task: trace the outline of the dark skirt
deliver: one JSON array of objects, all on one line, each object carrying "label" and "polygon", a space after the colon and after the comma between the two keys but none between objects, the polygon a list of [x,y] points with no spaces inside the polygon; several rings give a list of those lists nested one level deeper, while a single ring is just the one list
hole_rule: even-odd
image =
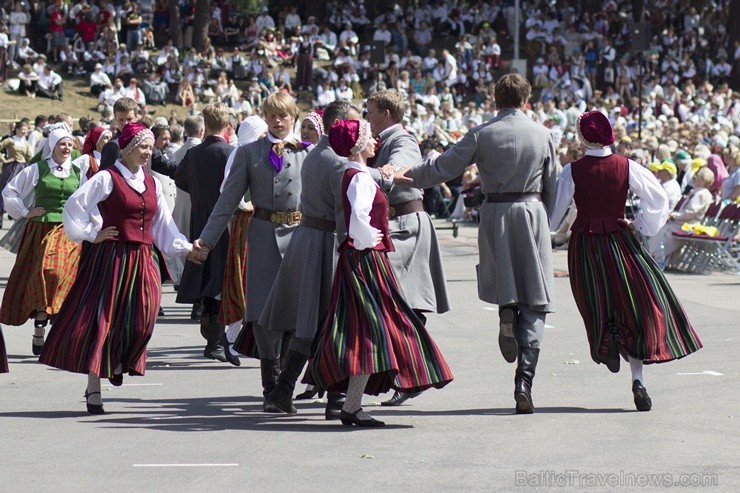
[{"label": "dark skirt", "polygon": [[[44,249],[43,240],[60,223],[46,223],[29,221],[26,225],[21,241],[15,263],[8,279],[0,308],[0,323],[15,326],[23,325],[28,319],[34,317],[38,307],[35,303],[38,297],[31,292],[33,286],[37,286],[41,283],[39,278],[44,274],[40,260],[43,256]],[[55,295],[50,293],[51,298]]]},{"label": "dark skirt", "polygon": [[357,251],[351,248],[341,250],[334,280],[329,314],[318,336],[316,349],[309,363],[305,382],[333,391],[346,391],[349,376],[371,374],[364,392],[375,396],[392,389],[409,392],[418,391],[431,387],[442,388],[454,378],[443,356],[420,320],[403,298],[391,266],[385,253],[372,250]]},{"label": "dark skirt", "polygon": [[146,367],[146,346],[152,334],[161,300],[161,286],[158,261],[151,245],[130,242],[107,241],[97,244],[84,244],[78,276],[53,325],[45,343],[40,362],[58,368],[78,373],[92,372],[101,377],[111,377],[119,364],[131,375],[144,375]]},{"label": "dark skirt", "polygon": [[8,373],[9,371],[7,356],[5,344],[1,326],[0,329],[0,373]]},{"label": "dark skirt", "polygon": [[[2,192],[8,183],[24,169],[27,165],[27,163],[21,162],[10,162],[2,164],[2,172],[0,172],[0,192]],[[0,214],[5,213],[4,201],[1,194],[0,197]]]},{"label": "dark skirt", "polygon": [[605,363],[608,358],[608,350],[611,335],[616,331],[622,355],[642,360],[646,363],[661,363],[684,357],[700,349],[702,345],[685,312],[659,267],[629,230],[623,229],[609,234],[589,234],[577,232],[572,233],[569,244],[568,258],[571,286],[574,298],[584,322],[590,346],[592,359],[598,363]]}]

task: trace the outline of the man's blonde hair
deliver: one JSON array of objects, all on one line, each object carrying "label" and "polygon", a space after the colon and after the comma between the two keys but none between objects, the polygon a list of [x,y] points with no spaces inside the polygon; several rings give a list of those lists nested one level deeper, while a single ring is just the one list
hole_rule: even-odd
[{"label": "man's blonde hair", "polygon": [[206,134],[210,135],[222,132],[227,126],[229,122],[229,110],[226,104],[220,102],[209,104],[203,108],[202,113]]},{"label": "man's blonde hair", "polygon": [[293,97],[283,91],[273,93],[268,96],[263,104],[262,109],[263,116],[273,115],[277,115],[285,113],[289,114],[296,120],[298,113],[298,107]]}]

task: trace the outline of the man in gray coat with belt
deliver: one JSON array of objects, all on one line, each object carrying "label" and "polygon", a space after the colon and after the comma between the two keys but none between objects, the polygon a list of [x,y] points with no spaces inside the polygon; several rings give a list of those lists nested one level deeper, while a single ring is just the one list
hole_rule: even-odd
[{"label": "man in gray coat with belt", "polygon": [[[395,187],[386,192],[389,204],[389,232],[396,252],[389,252],[388,256],[400,285],[405,299],[422,321],[426,322],[425,312],[443,313],[449,311],[445,274],[433,224],[422,203],[423,192],[419,188]],[[405,167],[415,168],[421,165],[422,160],[419,146],[415,138],[404,129],[401,123],[404,112],[404,102],[400,92],[393,90],[381,90],[370,95],[367,102],[367,118],[379,144],[373,165],[383,165],[390,163]],[[399,405],[418,394],[395,392],[392,398],[381,404],[392,406]]]},{"label": "man in gray coat with belt", "polygon": [[[279,91],[268,96],[262,108],[268,127],[267,136],[237,149],[229,177],[201,235],[194,243],[199,260],[203,260],[226,228],[241,199],[250,190],[254,213],[248,232],[247,282],[248,291],[245,321],[254,323],[254,335],[260,357],[264,401],[263,408],[266,412],[279,412],[266,398],[274,389],[280,370],[279,362],[282,346],[283,333],[268,330],[257,323],[262,312],[292,235],[300,223],[301,169],[307,150],[293,135],[293,129],[298,110],[293,97]],[[290,304],[293,300],[285,299],[283,303]]]},{"label": "man in gray coat with belt", "polygon": [[[548,217],[554,204],[556,185],[556,156],[548,129],[532,120],[522,112],[531,94],[530,83],[520,74],[507,74],[497,82],[494,95],[498,111],[496,117],[468,132],[462,140],[442,154],[435,153],[429,156],[423,166],[410,169],[404,175],[413,179],[413,186],[424,187],[450,179],[460,174],[470,163],[477,163],[486,200],[480,212],[478,283],[479,299],[499,306],[500,327],[499,345],[506,362],[518,361],[515,377],[516,412],[526,414],[534,412],[531,389],[543,334],[546,314],[553,311],[553,277]],[[396,177],[397,184],[403,182],[403,170]],[[403,167],[406,163],[389,161],[397,167]]]}]

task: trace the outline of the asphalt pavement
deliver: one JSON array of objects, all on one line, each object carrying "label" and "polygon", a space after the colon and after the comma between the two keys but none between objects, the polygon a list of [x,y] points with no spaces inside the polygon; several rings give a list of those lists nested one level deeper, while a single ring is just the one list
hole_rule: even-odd
[{"label": "asphalt pavement", "polygon": [[[172,285],[164,285],[164,317],[158,320],[150,345],[146,376],[124,379],[123,387],[102,386],[106,415],[88,416],[84,404],[85,376],[61,371],[39,364],[31,352],[32,322],[20,327],[3,327],[12,372],[0,376],[0,491],[18,492],[153,491],[161,492],[236,491],[653,491],[659,489],[737,491],[740,486],[740,363],[736,353],[740,326],[739,275],[719,272],[709,276],[671,274],[667,275],[704,344],[704,349],[677,362],[645,366],[645,384],[653,400],[652,412],[635,411],[628,364],[616,375],[590,360],[585,331],[573,301],[567,275],[555,279],[557,311],[549,317],[533,391],[536,414],[514,415],[513,382],[514,365],[505,363],[497,348],[497,309],[476,299],[477,228],[463,223],[456,239],[450,230],[439,228],[452,307],[450,314],[428,316],[428,328],[448,360],[456,380],[442,390],[431,390],[395,409],[378,405],[386,396],[365,396],[364,408],[387,424],[383,429],[357,429],[324,420],[322,401],[300,401],[297,416],[263,414],[258,361],[243,358],[241,368],[204,359],[198,325],[189,320],[190,306],[176,305]],[[0,249],[0,292],[4,290],[15,256]],[[566,274],[566,251],[554,251],[555,271]]]}]

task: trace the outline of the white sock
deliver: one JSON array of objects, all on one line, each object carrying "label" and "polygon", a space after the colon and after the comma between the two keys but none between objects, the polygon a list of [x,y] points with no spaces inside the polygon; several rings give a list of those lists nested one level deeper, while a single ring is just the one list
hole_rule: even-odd
[{"label": "white sock", "polygon": [[87,393],[89,397],[87,401],[91,404],[96,405],[102,405],[101,386],[100,377],[96,375],[92,372],[88,372],[88,376]]},{"label": "white sock", "polygon": [[639,359],[636,359],[630,356],[629,359],[631,373],[632,377],[632,381],[637,380],[644,384],[643,369],[643,361]]},{"label": "white sock", "polygon": [[364,375],[352,376],[349,379],[348,388],[346,396],[346,400],[343,406],[342,410],[351,414],[353,414],[361,409],[361,403],[365,388],[370,377],[369,373]]},{"label": "white sock", "polygon": [[235,342],[242,328],[243,321],[241,320],[228,325],[226,332],[226,338],[229,343],[232,344]]}]

